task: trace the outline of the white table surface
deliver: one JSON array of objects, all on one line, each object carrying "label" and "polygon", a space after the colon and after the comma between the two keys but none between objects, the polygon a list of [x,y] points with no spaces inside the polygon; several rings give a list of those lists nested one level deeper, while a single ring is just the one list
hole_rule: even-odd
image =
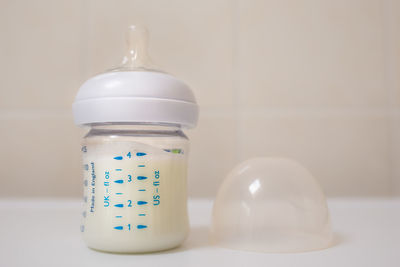
[{"label": "white table surface", "polygon": [[212,203],[210,200],[192,200],[188,203],[191,222],[191,233],[184,245],[176,249],[159,253],[136,255],[122,255],[97,252],[87,248],[81,238],[79,230],[81,211],[80,200],[36,200],[2,199],[0,203],[0,266],[8,267],[17,266],[50,266],[54,267],[67,266],[105,267],[130,266],[140,267],[151,266],[297,266],[341,267],[350,266],[354,267],[381,266],[400,266],[400,199],[333,199],[328,201],[336,240],[335,245],[328,249],[313,252],[290,254],[272,254],[238,251],[210,246],[208,242],[208,228],[210,220]]}]

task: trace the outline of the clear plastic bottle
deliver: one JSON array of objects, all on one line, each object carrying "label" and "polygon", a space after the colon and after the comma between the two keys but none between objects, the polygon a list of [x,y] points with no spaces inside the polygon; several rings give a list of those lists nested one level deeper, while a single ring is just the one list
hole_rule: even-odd
[{"label": "clear plastic bottle", "polygon": [[[84,139],[82,151],[84,164],[86,170],[84,175],[85,187],[84,197],[87,201],[85,212],[86,216],[84,223],[84,238],[89,247],[100,250],[116,252],[145,252],[163,250],[175,247],[182,243],[188,234],[188,222],[186,202],[186,179],[188,140],[179,127],[171,125],[121,124],[100,124],[92,125],[91,129]],[[95,174],[95,180],[91,174]]]},{"label": "clear plastic bottle", "polygon": [[181,244],[188,234],[186,179],[189,141],[181,129],[194,127],[197,120],[197,105],[191,91],[185,84],[168,74],[156,71],[146,65],[145,41],[146,37],[143,28],[131,27],[128,37],[128,52],[121,67],[94,77],[89,80],[81,87],[74,104],[73,109],[76,124],[91,127],[83,141],[82,147],[84,176],[84,194],[85,208],[83,214],[84,219],[81,229],[85,241],[90,248],[108,252],[125,253],[139,253],[157,251],[173,248]]}]

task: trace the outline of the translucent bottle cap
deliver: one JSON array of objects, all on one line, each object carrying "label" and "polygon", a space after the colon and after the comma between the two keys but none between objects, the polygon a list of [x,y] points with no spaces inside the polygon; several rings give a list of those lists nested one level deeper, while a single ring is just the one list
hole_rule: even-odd
[{"label": "translucent bottle cap", "polygon": [[223,182],[218,192],[214,205],[211,232],[211,239],[214,244],[224,247],[242,250],[276,253],[299,252],[322,249],[331,246],[332,236],[329,214],[325,197],[318,183],[305,168],[293,160],[281,158],[254,158],[241,163],[231,171]]},{"label": "translucent bottle cap", "polygon": [[198,107],[193,93],[187,85],[173,76],[157,70],[147,53],[148,35],[146,27],[130,26],[127,35],[127,51],[120,66],[90,79],[81,86],[73,104],[74,122],[78,125],[84,125],[96,123],[136,123],[169,124],[179,125],[185,128],[194,128],[198,118]]}]

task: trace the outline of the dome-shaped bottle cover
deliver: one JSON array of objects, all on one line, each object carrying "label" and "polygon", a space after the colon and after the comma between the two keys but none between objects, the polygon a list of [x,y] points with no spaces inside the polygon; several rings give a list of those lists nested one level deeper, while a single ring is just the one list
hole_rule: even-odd
[{"label": "dome-shaped bottle cover", "polygon": [[148,34],[146,28],[137,26],[130,26],[126,35],[127,49],[120,66],[98,75],[88,80],[81,86],[73,104],[74,121],[78,125],[84,125],[96,123],[151,123],[172,124],[187,128],[195,127],[198,117],[198,107],[193,92],[185,83],[171,75],[157,69],[152,62],[148,54]]},{"label": "dome-shaped bottle cover", "polygon": [[254,158],[241,163],[230,172],[220,187],[214,204],[211,237],[214,244],[224,247],[242,250],[276,253],[299,252],[321,249],[329,247],[332,240],[332,234],[328,209],[323,191],[315,179],[303,166],[292,160],[281,158]]}]

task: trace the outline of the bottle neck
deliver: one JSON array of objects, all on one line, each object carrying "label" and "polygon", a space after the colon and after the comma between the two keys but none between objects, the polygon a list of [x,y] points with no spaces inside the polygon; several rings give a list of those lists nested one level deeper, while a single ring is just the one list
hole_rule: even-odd
[{"label": "bottle neck", "polygon": [[91,132],[107,132],[111,131],[126,132],[138,131],[143,132],[181,132],[181,126],[176,124],[169,124],[137,123],[97,123],[88,125]]}]

